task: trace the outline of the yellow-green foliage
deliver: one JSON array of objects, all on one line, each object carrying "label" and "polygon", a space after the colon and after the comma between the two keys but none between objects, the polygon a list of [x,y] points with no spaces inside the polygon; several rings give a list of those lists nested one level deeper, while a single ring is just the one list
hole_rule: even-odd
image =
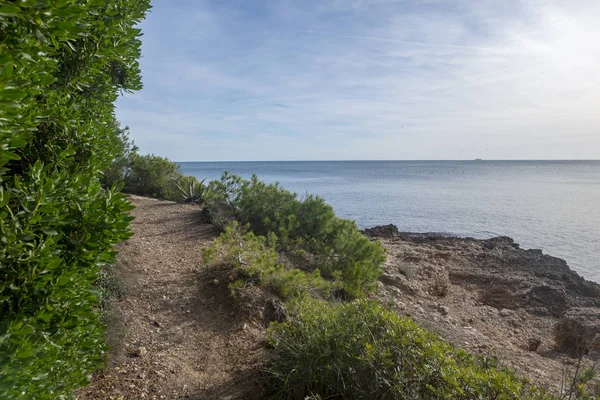
[{"label": "yellow-green foliage", "polygon": [[212,265],[232,268],[229,275],[230,283],[230,288],[234,294],[248,285],[254,284],[262,286],[272,291],[283,299],[286,300],[309,295],[328,298],[330,294],[331,284],[322,278],[318,270],[307,272],[293,268],[287,268],[279,262],[279,254],[272,246],[275,240],[274,234],[270,236],[269,240],[262,236],[257,236],[251,232],[244,232],[235,221],[214,241],[210,247],[204,249],[204,258],[206,262]]},{"label": "yellow-green foliage", "polygon": [[286,322],[272,324],[268,331],[268,342],[277,356],[270,367],[270,372],[274,398],[289,399],[302,399],[310,395],[326,398],[353,399],[403,399],[407,400],[468,399],[478,400],[491,399],[551,399],[545,392],[516,377],[512,372],[500,366],[492,359],[475,356],[454,348],[435,335],[421,328],[410,319],[401,317],[373,301],[359,300],[347,303],[330,304],[322,301],[306,299],[291,306],[291,314]]},{"label": "yellow-green foliage", "polygon": [[220,181],[213,181],[208,185],[205,212],[211,221],[223,229],[234,220],[248,226],[257,235],[267,236],[272,233],[278,237],[277,250],[286,251],[305,251],[313,256],[314,265],[311,269],[319,269],[325,278],[335,280],[339,283],[340,293],[349,298],[357,298],[372,290],[380,273],[380,267],[385,260],[384,250],[378,242],[372,242],[358,230],[355,222],[336,217],[331,206],[318,197],[309,196],[302,200],[298,200],[297,195],[282,188],[277,184],[266,184],[254,176],[249,180],[225,172]]}]

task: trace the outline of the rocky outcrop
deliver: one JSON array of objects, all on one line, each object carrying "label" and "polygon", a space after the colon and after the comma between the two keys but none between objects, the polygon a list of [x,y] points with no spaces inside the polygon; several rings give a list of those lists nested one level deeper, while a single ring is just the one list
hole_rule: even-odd
[{"label": "rocky outcrop", "polygon": [[393,224],[367,229],[363,232],[374,240],[380,240],[389,254],[380,279],[380,298],[396,306],[400,314],[409,315],[424,326],[439,333],[442,337],[470,351],[494,355],[513,367],[534,378],[543,380],[549,387],[554,386],[569,365],[568,358],[583,356],[593,361],[600,360],[600,285],[586,280],[570,269],[564,260],[544,254],[539,250],[524,250],[509,237],[498,237],[486,240],[452,237],[432,233],[424,234],[401,232]]},{"label": "rocky outcrop", "polygon": [[559,350],[570,354],[575,357],[583,355],[590,355],[596,358],[600,353],[600,309],[596,308],[573,308],[568,310],[558,323],[555,326],[555,341]]},{"label": "rocky outcrop", "polygon": [[400,233],[397,227],[392,224],[382,226],[377,226],[372,228],[368,228],[363,231],[363,233],[370,237],[382,237],[386,238],[395,237],[399,235]]},{"label": "rocky outcrop", "polygon": [[[523,308],[532,313],[557,317],[562,317],[566,311],[574,307],[600,307],[600,285],[586,280],[570,269],[564,260],[543,254],[541,250],[524,250],[509,237],[497,237],[485,240],[453,237],[401,232],[393,224],[364,230],[366,234],[374,238],[393,238],[417,245],[428,245],[432,251],[428,255],[429,261],[407,253],[405,259],[411,262],[434,261],[434,264],[445,264],[449,280],[454,284],[475,286],[479,288],[481,302],[499,309],[505,308],[510,309]],[[456,261],[463,259],[464,263],[450,262],[452,258]]]}]

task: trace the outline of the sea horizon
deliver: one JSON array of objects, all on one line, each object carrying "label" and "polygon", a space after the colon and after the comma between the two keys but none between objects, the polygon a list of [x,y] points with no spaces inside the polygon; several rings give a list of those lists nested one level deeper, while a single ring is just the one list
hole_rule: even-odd
[{"label": "sea horizon", "polygon": [[177,163],[239,163],[266,162],[271,162],[275,163],[284,162],[600,162],[600,159],[410,159],[412,160],[404,159],[341,159],[337,160],[200,160],[174,161]]}]

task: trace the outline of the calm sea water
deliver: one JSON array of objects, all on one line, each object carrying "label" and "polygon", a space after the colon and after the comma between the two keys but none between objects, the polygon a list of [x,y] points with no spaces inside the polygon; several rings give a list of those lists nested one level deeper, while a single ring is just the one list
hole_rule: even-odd
[{"label": "calm sea water", "polygon": [[284,187],[301,195],[307,193],[319,195],[332,205],[339,216],[352,219],[362,228],[377,225],[393,223],[402,231],[431,232],[485,238],[501,235],[511,236],[525,248],[540,248],[547,254],[564,258],[572,268],[588,279],[600,282],[600,161],[345,161],[341,162],[195,162],[180,163],[183,172],[207,180],[218,179],[224,170],[249,178],[255,172],[263,181],[278,182]]}]

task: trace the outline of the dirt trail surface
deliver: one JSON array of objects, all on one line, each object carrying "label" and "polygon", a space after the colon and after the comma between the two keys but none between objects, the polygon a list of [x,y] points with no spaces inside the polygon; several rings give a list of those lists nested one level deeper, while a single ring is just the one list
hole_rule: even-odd
[{"label": "dirt trail surface", "polygon": [[133,196],[131,200],[136,207],[132,224],[134,236],[119,247],[120,252],[115,269],[117,275],[127,286],[126,296],[111,306],[107,343],[112,344],[111,359],[107,368],[94,376],[91,384],[79,392],[79,399],[231,399],[260,397],[260,370],[263,357],[262,328],[248,320],[231,300],[225,283],[203,265],[201,249],[216,237],[211,225],[200,222],[198,207]]}]

